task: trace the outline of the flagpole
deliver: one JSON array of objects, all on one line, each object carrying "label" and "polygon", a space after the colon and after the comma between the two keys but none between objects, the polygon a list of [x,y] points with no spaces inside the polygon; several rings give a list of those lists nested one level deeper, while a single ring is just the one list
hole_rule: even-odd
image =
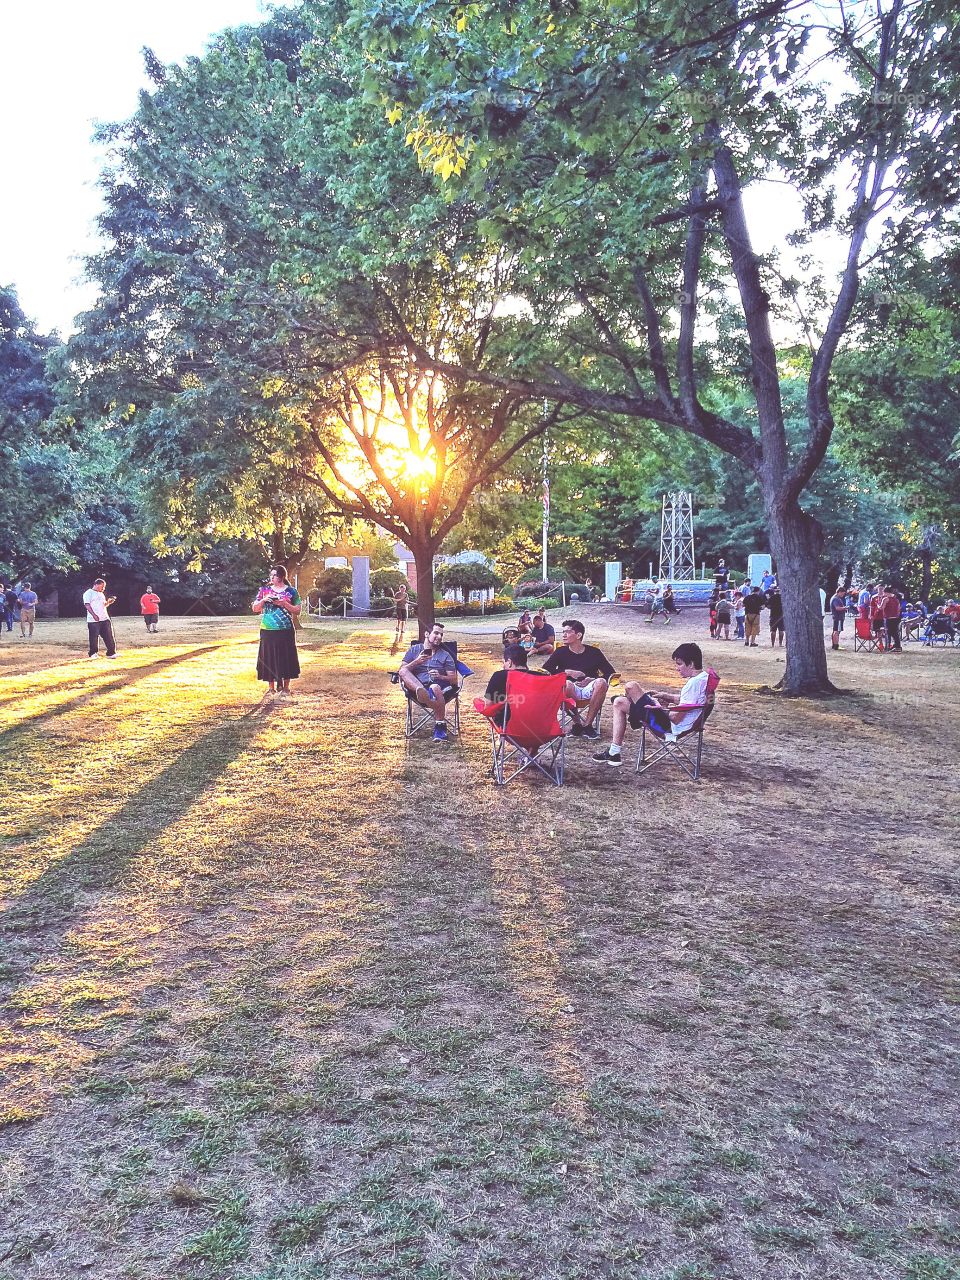
[{"label": "flagpole", "polygon": [[[547,582],[548,564],[549,504],[548,444],[546,432],[544,433],[543,442],[542,467],[542,498],[543,508],[542,531],[542,580]],[[544,415],[547,411],[547,405],[544,401]]]}]

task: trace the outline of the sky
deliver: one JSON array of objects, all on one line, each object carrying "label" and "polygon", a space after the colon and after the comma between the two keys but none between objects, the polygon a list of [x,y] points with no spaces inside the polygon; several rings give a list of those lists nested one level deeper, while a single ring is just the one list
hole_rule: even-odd
[{"label": "sky", "polygon": [[72,332],[74,316],[91,305],[95,290],[81,281],[82,257],[96,247],[94,222],[100,206],[96,183],[104,156],[91,140],[95,124],[124,119],[135,111],[140,89],[147,86],[140,49],[148,45],[165,64],[202,54],[210,38],[224,29],[262,20],[267,13],[263,0],[169,0],[154,6],[131,0],[36,0],[32,3],[6,4],[0,22],[0,145],[4,195],[0,199],[0,286],[15,286],[23,310],[41,331]]}]

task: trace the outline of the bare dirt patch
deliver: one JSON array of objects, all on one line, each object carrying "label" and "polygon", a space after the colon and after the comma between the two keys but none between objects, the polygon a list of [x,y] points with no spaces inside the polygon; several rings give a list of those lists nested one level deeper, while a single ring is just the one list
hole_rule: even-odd
[{"label": "bare dirt patch", "polygon": [[[570,743],[567,788],[524,782],[499,792],[487,778],[486,726],[467,709],[461,740],[403,742],[401,698],[384,675],[396,662],[383,624],[335,622],[302,633],[303,678],[290,705],[263,703],[253,675],[255,631],[248,620],[163,622],[160,637],[121,620],[118,661],[86,661],[82,622],[46,624],[36,645],[0,646],[0,737],[5,828],[0,837],[0,1069],[0,1277],[164,1278],[572,1277],[938,1279],[958,1276],[956,730],[957,657],[951,652],[831,656],[835,682],[857,693],[818,704],[755,695],[778,678],[781,652],[710,641],[695,614],[666,629],[611,607],[580,611],[621,672],[654,687],[676,686],[669,653],[680,639],[700,639],[722,677],[702,783],[593,764],[590,743]],[[471,698],[494,665],[501,618],[450,626],[478,674],[468,685]]]}]

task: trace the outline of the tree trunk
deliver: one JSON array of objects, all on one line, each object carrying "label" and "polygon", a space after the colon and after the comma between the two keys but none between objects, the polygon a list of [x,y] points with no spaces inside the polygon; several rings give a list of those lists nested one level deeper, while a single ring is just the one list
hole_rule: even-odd
[{"label": "tree trunk", "polygon": [[932,547],[928,545],[920,545],[920,556],[922,576],[921,581],[920,598],[925,604],[929,603],[930,595],[932,588],[932,566],[933,554]]},{"label": "tree trunk", "polygon": [[417,615],[419,640],[422,640],[424,635],[432,625],[435,619],[434,598],[434,571],[433,567],[434,547],[430,543],[411,545],[410,549],[414,556],[417,578]]},{"label": "tree trunk", "polygon": [[815,696],[836,691],[828,677],[823,621],[818,582],[818,556],[822,540],[822,533],[816,521],[802,510],[795,500],[768,510],[771,546],[776,563],[777,579],[783,600],[786,643],[786,662],[784,676],[778,687],[788,696]]}]

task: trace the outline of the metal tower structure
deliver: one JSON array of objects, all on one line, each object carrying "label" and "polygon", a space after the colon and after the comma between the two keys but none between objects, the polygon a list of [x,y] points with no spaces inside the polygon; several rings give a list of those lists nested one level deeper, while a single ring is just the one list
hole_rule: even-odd
[{"label": "metal tower structure", "polygon": [[660,577],[672,581],[691,581],[695,579],[695,567],[692,492],[671,492],[663,495],[660,555]]}]

